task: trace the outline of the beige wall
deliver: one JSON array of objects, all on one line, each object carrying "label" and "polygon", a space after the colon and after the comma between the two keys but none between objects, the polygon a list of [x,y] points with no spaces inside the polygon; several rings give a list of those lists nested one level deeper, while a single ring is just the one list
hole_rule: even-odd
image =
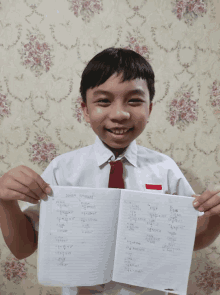
[{"label": "beige wall", "polygon": [[[144,131],[137,139],[137,143],[168,155],[174,159],[198,195],[211,184],[218,184],[220,180],[220,29],[220,0],[179,1],[159,0],[155,1],[127,0],[119,1],[113,0],[79,1],[79,8],[74,0],[39,1],[27,0],[16,0],[8,1],[2,0],[0,4],[0,176],[17,165],[25,165],[41,174],[53,158],[68,151],[77,149],[94,143],[95,135],[89,125],[84,121],[80,107],[80,95],[79,91],[81,74],[88,61],[96,54],[106,48],[111,46],[129,48],[135,50],[149,60],[155,72],[156,79],[154,104],[149,123]],[[1,243],[0,294],[60,294],[62,288],[49,288],[39,285],[37,279],[37,253],[22,261],[14,260],[1,235],[0,239]],[[220,254],[219,256],[219,237],[211,246],[193,254],[188,290],[188,294],[220,294],[219,288]],[[83,3],[89,4],[84,8]]]}]

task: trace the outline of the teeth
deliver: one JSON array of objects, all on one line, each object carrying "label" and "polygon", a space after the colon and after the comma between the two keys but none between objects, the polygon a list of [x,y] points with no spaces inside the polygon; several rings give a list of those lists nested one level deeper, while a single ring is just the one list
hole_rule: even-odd
[{"label": "teeth", "polygon": [[120,130],[115,130],[117,131],[110,130],[115,134],[122,134],[128,131],[130,129],[124,129]]}]

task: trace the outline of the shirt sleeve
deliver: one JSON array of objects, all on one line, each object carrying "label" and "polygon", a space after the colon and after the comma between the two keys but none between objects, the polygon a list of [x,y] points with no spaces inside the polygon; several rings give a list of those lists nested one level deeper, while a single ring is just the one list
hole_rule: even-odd
[{"label": "shirt sleeve", "polygon": [[[170,168],[168,171],[168,180],[169,192],[167,193],[174,195],[178,195],[192,197],[195,193],[191,186],[179,168],[173,159],[170,158]],[[198,216],[201,216],[205,213],[203,212],[199,212],[198,210]]]},{"label": "shirt sleeve", "polygon": [[[40,201],[38,204],[34,204],[26,202],[25,203],[20,210],[31,219],[33,226],[36,231],[39,231],[39,223],[40,205]],[[52,160],[48,166],[41,175],[42,179],[50,185],[55,186],[59,185],[58,184],[57,181],[55,177],[54,170],[54,160]]]}]

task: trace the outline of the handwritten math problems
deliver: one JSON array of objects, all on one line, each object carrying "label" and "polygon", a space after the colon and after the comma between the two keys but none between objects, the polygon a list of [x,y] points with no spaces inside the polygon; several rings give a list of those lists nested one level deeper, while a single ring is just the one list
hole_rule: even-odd
[{"label": "handwritten math problems", "polygon": [[[142,273],[146,271],[145,264],[145,257],[148,255],[149,251],[156,251],[160,250],[166,257],[166,253],[169,252],[174,256],[178,256],[181,251],[182,235],[178,235],[178,232],[187,233],[188,229],[186,225],[184,225],[184,217],[181,211],[180,205],[167,202],[159,202],[155,200],[150,200],[142,197],[141,200],[127,199],[124,200],[121,206],[122,209],[121,214],[121,222],[119,226],[119,235],[118,242],[120,245],[117,258],[124,267],[123,270],[123,276],[125,276],[129,273]],[[140,264],[136,262],[140,260]],[[118,271],[122,272],[122,268]],[[149,271],[151,266],[149,265]]]},{"label": "handwritten math problems", "polygon": [[[176,280],[183,282],[183,290],[187,285],[187,271],[189,271],[195,235],[197,216],[192,204],[191,198],[185,197],[148,193],[128,190],[69,187],[52,186],[53,195],[41,203],[40,214],[39,241],[39,280],[43,285],[64,286],[90,286],[113,281],[162,290]],[[158,287],[157,278],[161,282]],[[161,277],[163,272],[163,280]]]},{"label": "handwritten math problems", "polygon": [[[53,212],[56,212],[56,223],[57,227],[53,232],[54,243],[54,247],[51,249],[55,256],[55,261],[57,261],[57,266],[61,266],[65,267],[72,263],[69,258],[74,255],[75,248],[73,244],[71,244],[71,235],[70,238],[63,239],[63,234],[67,233],[67,237],[76,226],[80,230],[80,234],[88,235],[93,233],[96,222],[98,221],[96,217],[97,213],[96,206],[93,201],[94,198],[92,194],[84,194],[79,192],[79,193],[66,194],[65,198],[61,199],[52,198],[52,204]],[[86,244],[86,241],[80,241],[80,247]],[[88,251],[88,249],[85,250]]]}]

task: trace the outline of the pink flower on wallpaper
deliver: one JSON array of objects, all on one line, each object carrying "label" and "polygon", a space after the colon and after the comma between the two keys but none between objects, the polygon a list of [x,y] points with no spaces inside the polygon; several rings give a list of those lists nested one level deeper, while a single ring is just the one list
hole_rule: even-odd
[{"label": "pink flower on wallpaper", "polygon": [[31,71],[35,71],[36,76],[40,75],[44,72],[48,72],[52,65],[51,50],[50,46],[45,42],[40,42],[45,38],[39,33],[33,34],[29,33],[28,37],[29,41],[30,42],[25,44],[22,42],[23,47],[17,51],[21,54],[22,63],[25,67],[30,69]]},{"label": "pink flower on wallpaper", "polygon": [[196,276],[196,286],[208,294],[210,294],[214,292],[215,291],[219,291],[220,289],[220,271],[219,273],[218,269],[214,269],[214,268],[208,265],[205,265],[205,271],[203,272],[200,271],[199,276]]},{"label": "pink flower on wallpaper", "polygon": [[150,54],[151,52],[149,48],[145,45],[142,45],[141,47],[140,42],[143,40],[139,40],[138,36],[137,38],[131,36],[127,38],[127,43],[128,41],[129,45],[125,47],[122,48],[126,49],[130,49],[136,52],[142,56],[144,56],[147,60],[148,61],[153,61],[151,60],[150,59]]},{"label": "pink flower on wallpaper", "polygon": [[135,11],[137,11],[141,8],[138,6],[134,6],[133,9]]},{"label": "pink flower on wallpaper", "polygon": [[172,11],[176,15],[179,20],[184,19],[185,19],[185,22],[190,24],[191,26],[194,20],[200,16],[201,18],[207,11],[207,1],[199,0],[175,0],[177,1],[173,2],[172,3],[174,7]]},{"label": "pink flower on wallpaper", "polygon": [[100,14],[99,13],[103,8],[102,1],[100,0],[69,0],[69,1],[71,4],[70,10],[73,11],[75,16],[78,17],[80,13],[80,16],[81,14],[83,20],[88,21],[90,20],[91,15],[93,15],[96,13]]},{"label": "pink flower on wallpaper", "polygon": [[215,110],[220,110],[220,80],[215,80],[211,86],[209,86],[210,92],[210,97],[211,105],[214,109]]},{"label": "pink flower on wallpaper", "polygon": [[7,103],[6,98],[6,96],[1,94],[0,92],[0,118],[3,117],[7,116],[7,118],[9,114],[11,114],[9,106]]},{"label": "pink flower on wallpaper", "polygon": [[197,102],[191,99],[192,95],[193,94],[189,91],[184,91],[183,86],[179,91],[174,94],[176,98],[172,100],[170,104],[170,108],[169,112],[168,119],[171,125],[173,126],[177,125],[178,128],[184,128],[184,126],[194,122],[194,121],[198,120],[198,107]]},{"label": "pink flower on wallpaper", "polygon": [[88,127],[90,127],[90,124],[85,121],[84,118],[83,111],[81,106],[81,102],[83,102],[82,98],[80,97],[78,97],[75,103],[73,111],[74,111],[73,117],[75,117],[79,123],[82,123],[83,120],[85,126]]},{"label": "pink flower on wallpaper", "polygon": [[37,142],[33,144],[29,143],[30,145],[30,149],[29,147],[28,151],[30,154],[30,160],[31,162],[35,162],[39,164],[43,162],[46,163],[50,163],[54,158],[58,156],[55,145],[44,138],[45,137],[35,136],[35,142]]},{"label": "pink flower on wallpaper", "polygon": [[3,276],[8,280],[11,281],[13,281],[13,283],[18,284],[23,280],[21,279],[27,278],[27,269],[23,266],[25,266],[25,263],[21,262],[15,258],[13,257],[11,260],[7,260],[3,265],[3,263],[1,264],[2,268],[4,268],[3,272]]},{"label": "pink flower on wallpaper", "polygon": [[82,98],[80,97],[78,97],[76,101],[75,108],[75,112],[74,116],[77,120],[80,124],[81,123],[83,116],[83,111],[81,107],[81,102],[83,102]]}]

